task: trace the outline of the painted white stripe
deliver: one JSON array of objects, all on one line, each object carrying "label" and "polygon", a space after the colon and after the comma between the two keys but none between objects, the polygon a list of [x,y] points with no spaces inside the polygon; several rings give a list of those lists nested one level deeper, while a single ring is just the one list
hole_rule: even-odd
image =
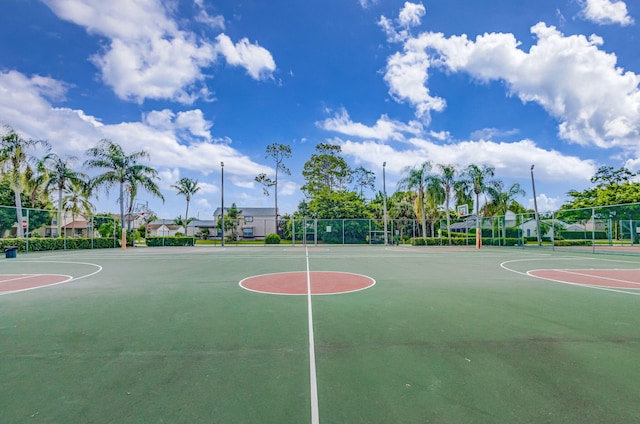
[{"label": "painted white stripe", "polygon": [[311,424],[319,424],[319,412],[317,386],[315,355],[315,349],[313,323],[311,276],[309,264],[309,256],[308,249],[305,247],[307,275],[307,289],[308,311],[309,344],[310,381],[310,392],[311,414]]},{"label": "painted white stripe", "polygon": [[[606,280],[640,286],[640,282],[631,281],[608,277],[595,275],[587,273],[576,272],[575,270],[565,270],[559,269],[561,270],[553,270],[563,273],[589,277],[595,280]],[[598,285],[596,282],[594,285]]]}]

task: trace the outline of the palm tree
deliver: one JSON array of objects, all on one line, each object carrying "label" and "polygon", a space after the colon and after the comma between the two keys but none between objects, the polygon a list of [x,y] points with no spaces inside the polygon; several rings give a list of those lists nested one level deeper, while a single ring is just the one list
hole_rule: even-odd
[{"label": "palm tree", "polygon": [[185,235],[189,235],[187,233],[188,213],[190,201],[192,196],[198,192],[202,188],[198,185],[198,181],[187,177],[184,177],[179,180],[173,185],[171,187],[176,189],[179,195],[183,195],[186,199],[185,226]]},{"label": "palm tree", "polygon": [[450,202],[456,186],[456,177],[457,171],[455,165],[445,164],[437,164],[440,171],[439,175],[434,176],[434,182],[440,186],[445,196],[445,209],[447,228],[448,244],[451,245],[450,216]]},{"label": "palm tree", "polygon": [[33,171],[30,164],[34,159],[26,153],[29,149],[38,147],[39,145],[48,149],[49,145],[47,141],[40,140],[24,139],[9,126],[5,126],[6,134],[4,134],[0,140],[0,163],[1,171],[9,177],[10,186],[14,193],[17,221],[17,237],[23,237],[22,224],[22,208],[21,193],[26,190],[28,176],[33,175]]},{"label": "palm tree", "polygon": [[72,170],[72,164],[78,160],[76,156],[69,156],[63,159],[55,153],[49,153],[42,159],[42,164],[46,174],[47,180],[44,186],[45,191],[48,192],[53,188],[57,191],[57,205],[58,211],[57,226],[57,230],[59,237],[61,233],[61,229],[63,205],[63,193],[68,190],[72,189],[71,184],[78,186],[87,181],[87,176],[83,173]]},{"label": "palm tree", "polygon": [[521,208],[521,206],[515,199],[520,196],[525,196],[526,192],[521,187],[519,183],[512,184],[507,191],[503,191],[504,185],[503,181],[496,181],[493,186],[488,188],[488,193],[492,200],[487,205],[487,210],[490,215],[504,215],[507,211],[512,209],[515,205],[516,210]]},{"label": "palm tree", "polygon": [[[518,196],[525,196],[526,192],[522,189],[519,183],[512,184],[507,191],[503,191],[504,185],[503,181],[496,181],[494,186],[489,188],[488,190],[491,200],[487,205],[487,213],[496,216],[504,216],[509,211],[519,213],[523,211],[524,207],[515,200]],[[506,237],[506,228],[503,227],[503,237]]]},{"label": "palm tree", "polygon": [[463,170],[461,184],[466,192],[475,195],[476,234],[476,247],[478,250],[481,246],[481,240],[482,236],[479,209],[479,200],[480,194],[488,193],[490,188],[495,186],[495,182],[491,180],[495,174],[495,168],[485,165],[479,166],[472,164]]},{"label": "palm tree", "polygon": [[431,236],[435,238],[435,220],[441,217],[440,206],[446,201],[446,195],[444,189],[438,180],[437,176],[433,175],[429,175],[427,182],[425,197],[425,208],[426,216],[430,217],[431,229]]},{"label": "palm tree", "polygon": [[406,174],[406,176],[398,182],[398,189],[405,191],[417,191],[417,196],[415,205],[416,209],[416,215],[421,217],[422,234],[423,238],[426,238],[426,224],[425,205],[424,201],[425,197],[425,193],[430,179],[430,173],[432,165],[428,160],[419,165],[411,168],[410,166],[403,168],[402,173]]},{"label": "palm tree", "polygon": [[148,166],[138,163],[140,159],[150,158],[146,151],[140,151],[127,155],[119,144],[107,139],[103,139],[94,147],[87,150],[88,159],[84,163],[85,167],[103,169],[104,173],[97,176],[91,181],[91,188],[93,189],[104,185],[108,191],[114,184],[119,184],[119,195],[118,199],[120,207],[122,242],[122,249],[126,248],[126,235],[124,217],[124,199],[125,182],[131,184],[131,194],[139,183],[147,190],[164,201],[163,197],[155,181],[157,174],[156,170]]},{"label": "palm tree", "polygon": [[75,237],[75,225],[76,217],[80,214],[91,215],[94,209],[94,205],[88,200],[91,196],[89,184],[81,179],[73,179],[65,189],[66,195],[61,199],[60,208],[72,213],[72,237]]},{"label": "palm tree", "polygon": [[131,221],[136,197],[138,193],[138,186],[142,186],[145,190],[164,201],[165,200],[163,195],[154,181],[157,177],[157,173],[153,168],[141,166],[137,166],[131,168],[126,178],[125,188],[128,194],[127,218],[127,230],[131,231]]}]

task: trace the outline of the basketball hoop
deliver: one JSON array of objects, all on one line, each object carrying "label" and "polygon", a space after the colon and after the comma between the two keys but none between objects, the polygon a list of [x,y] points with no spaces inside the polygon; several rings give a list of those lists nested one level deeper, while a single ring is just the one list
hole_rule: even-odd
[{"label": "basketball hoop", "polygon": [[468,215],[469,213],[469,209],[467,204],[457,205],[457,212],[460,217],[463,217]]}]

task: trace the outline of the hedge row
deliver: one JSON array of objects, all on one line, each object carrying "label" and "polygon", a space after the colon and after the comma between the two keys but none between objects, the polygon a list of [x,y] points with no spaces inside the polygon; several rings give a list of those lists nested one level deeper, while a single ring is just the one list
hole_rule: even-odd
[{"label": "hedge row", "polygon": [[195,242],[195,237],[146,237],[146,245],[149,247],[174,246],[194,246]]},{"label": "hedge row", "polygon": [[[445,238],[438,238],[429,237],[425,238],[411,238],[411,244],[415,246],[442,246],[448,245],[448,240]],[[504,239],[494,238],[483,238],[482,243],[487,246],[515,246],[519,245],[519,239],[515,238],[508,238]],[[476,241],[475,237],[464,238],[452,237],[451,240],[451,245],[456,246],[475,246]]]},{"label": "hedge row", "polygon": [[[114,245],[114,240],[110,238],[47,238],[28,238],[28,247],[29,251],[73,250],[78,249],[107,248],[120,247],[118,240]],[[12,246],[17,246],[19,252],[25,252],[27,248],[27,240],[23,238],[2,238],[0,241],[0,248],[4,250],[5,247]]]},{"label": "hedge row", "polygon": [[[560,231],[559,235],[561,239],[571,240],[588,239],[592,239],[592,231]],[[595,239],[604,240],[609,238],[607,232],[603,231],[594,231],[593,235]]]}]

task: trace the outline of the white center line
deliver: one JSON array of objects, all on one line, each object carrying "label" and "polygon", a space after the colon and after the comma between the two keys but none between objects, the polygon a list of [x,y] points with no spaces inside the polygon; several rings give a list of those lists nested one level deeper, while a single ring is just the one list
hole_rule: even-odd
[{"label": "white center line", "polygon": [[315,357],[315,350],[313,324],[312,301],[311,275],[310,272],[308,248],[305,246],[306,257],[307,279],[308,318],[309,336],[310,381],[311,420],[311,424],[319,424],[319,411],[318,402],[317,383]]}]

